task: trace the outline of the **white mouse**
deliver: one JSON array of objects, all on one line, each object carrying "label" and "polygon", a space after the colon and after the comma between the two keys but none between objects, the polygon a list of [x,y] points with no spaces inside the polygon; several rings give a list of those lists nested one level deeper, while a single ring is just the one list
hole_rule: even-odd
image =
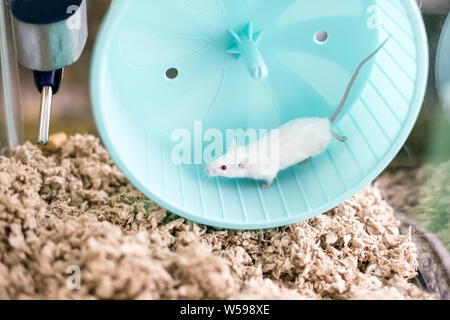
[{"label": "white mouse", "polygon": [[329,118],[298,118],[288,122],[277,129],[272,130],[268,134],[257,141],[244,146],[237,146],[235,140],[226,154],[216,160],[207,167],[206,172],[209,176],[220,176],[230,178],[249,178],[266,181],[262,188],[270,188],[279,171],[304,162],[310,158],[318,155],[327,150],[334,136],[339,142],[345,142],[348,138],[339,136],[332,128],[332,124],[340,114],[350,94],[356,80],[362,68],[369,61],[380,51],[389,39],[388,38],[368,57],[361,62],[351,80],[340,104],[333,115]]}]

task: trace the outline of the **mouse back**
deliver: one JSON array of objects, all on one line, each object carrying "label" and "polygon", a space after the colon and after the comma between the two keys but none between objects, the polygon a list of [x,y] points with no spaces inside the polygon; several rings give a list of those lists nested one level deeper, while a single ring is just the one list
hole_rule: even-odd
[{"label": "mouse back", "polygon": [[329,120],[325,118],[299,118],[291,121],[279,128],[280,169],[285,169],[317,155],[321,153],[327,148],[330,143],[332,138],[331,131],[331,124]]}]

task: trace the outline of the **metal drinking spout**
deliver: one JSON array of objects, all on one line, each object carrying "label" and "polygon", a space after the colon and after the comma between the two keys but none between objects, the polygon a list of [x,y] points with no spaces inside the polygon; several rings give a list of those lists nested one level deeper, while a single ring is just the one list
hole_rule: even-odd
[{"label": "metal drinking spout", "polygon": [[244,32],[240,34],[231,29],[228,30],[233,37],[235,43],[226,51],[229,53],[235,55],[239,58],[242,58],[248,69],[251,76],[257,80],[265,80],[269,75],[269,69],[258,46],[264,34],[263,31],[254,33],[253,25],[251,21]]},{"label": "metal drinking spout", "polygon": [[63,69],[58,69],[60,70],[44,72],[34,71],[33,73],[35,84],[41,93],[41,101],[39,118],[38,127],[38,135],[37,144],[41,146],[46,146],[48,142],[52,103],[52,97],[59,89],[63,76]]},{"label": "metal drinking spout", "polygon": [[47,146],[48,142],[50,123],[51,114],[52,100],[53,91],[51,86],[45,86],[42,91],[40,111],[38,126],[38,135],[37,144],[40,146]]}]

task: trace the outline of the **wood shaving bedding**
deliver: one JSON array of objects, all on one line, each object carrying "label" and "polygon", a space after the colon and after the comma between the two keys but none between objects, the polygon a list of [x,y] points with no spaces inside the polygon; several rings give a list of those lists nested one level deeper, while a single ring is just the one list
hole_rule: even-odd
[{"label": "wood shaving bedding", "polygon": [[[134,189],[114,165],[98,139],[92,136],[75,135],[69,138],[68,142],[56,153],[46,153],[29,143],[14,149],[10,158],[0,157],[0,299],[279,299],[376,299],[380,298],[407,299],[426,299],[431,297],[408,282],[416,275],[417,264],[416,249],[409,235],[401,235],[391,207],[383,201],[377,187],[370,186],[334,210],[304,222],[281,228],[262,231],[223,231],[195,224],[168,213]],[[67,286],[67,267],[78,266],[81,272],[81,287],[74,290]]]}]

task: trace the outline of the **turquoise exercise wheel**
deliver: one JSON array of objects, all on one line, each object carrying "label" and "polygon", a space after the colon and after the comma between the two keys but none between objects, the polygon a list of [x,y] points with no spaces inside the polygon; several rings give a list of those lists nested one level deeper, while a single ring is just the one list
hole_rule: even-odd
[{"label": "turquoise exercise wheel", "polygon": [[[423,100],[428,74],[428,51],[426,35],[420,11],[414,0],[311,0],[113,0],[97,42],[92,68],[91,88],[94,113],[101,138],[119,168],[137,188],[156,203],[182,217],[211,226],[236,229],[256,229],[282,226],[304,220],[327,211],[353,196],[377,177],[399,151],[413,128]],[[334,130],[348,137],[346,144],[333,141],[327,151],[306,163],[281,172],[272,187],[266,190],[260,189],[260,182],[247,179],[208,178],[204,172],[206,166],[202,160],[202,148],[208,145],[207,132],[226,134],[227,129],[271,129],[298,117],[329,117],[335,110],[358,64],[378,47],[390,35],[388,43],[364,69],[357,81],[343,112],[334,124]],[[177,164],[173,157],[173,150],[180,142],[173,139],[175,131],[191,135],[191,150],[184,150],[183,157],[192,152],[192,163]]]}]

